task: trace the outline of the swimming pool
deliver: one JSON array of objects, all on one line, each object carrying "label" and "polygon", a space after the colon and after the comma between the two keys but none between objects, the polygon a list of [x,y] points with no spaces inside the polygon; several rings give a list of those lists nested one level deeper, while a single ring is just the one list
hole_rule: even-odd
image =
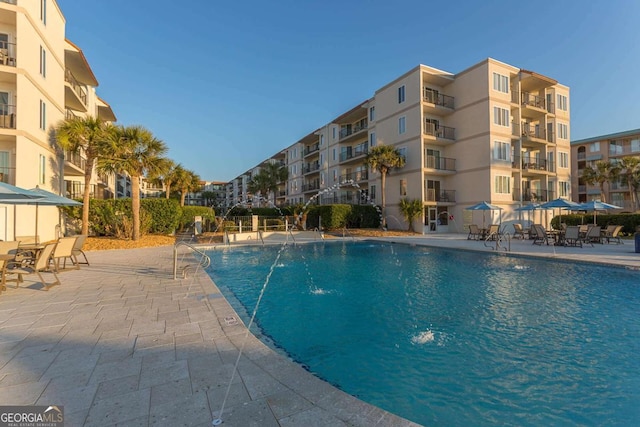
[{"label": "swimming pool", "polygon": [[[405,245],[351,242],[307,244],[284,248],[258,310],[256,321],[261,333],[318,376],[365,401],[424,425],[628,425],[640,419],[640,273],[625,269]],[[231,302],[236,301],[251,313],[280,247],[246,247],[208,252],[213,261],[208,273]],[[242,317],[243,308],[235,306]]]}]

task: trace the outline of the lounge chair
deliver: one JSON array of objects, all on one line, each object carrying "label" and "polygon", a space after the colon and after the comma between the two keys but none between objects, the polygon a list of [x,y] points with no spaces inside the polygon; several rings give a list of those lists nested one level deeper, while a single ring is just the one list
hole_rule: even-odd
[{"label": "lounge chair", "polygon": [[[49,269],[49,265],[50,259],[57,245],[57,242],[44,244],[44,248],[39,253],[33,265],[27,266],[23,266],[9,270],[7,270],[7,274],[18,274],[18,276],[32,274],[37,274],[46,291],[47,290],[54,285],[59,285],[60,283],[58,276],[54,270]],[[47,271],[53,274],[56,282],[47,283],[42,276],[41,272]],[[18,280],[15,287],[18,287]]]},{"label": "lounge chair", "polygon": [[564,246],[582,247],[582,239],[580,236],[579,226],[568,226],[565,232],[564,241]]},{"label": "lounge chair", "polygon": [[590,243],[593,247],[593,243],[602,243],[601,231],[601,227],[597,226],[591,226],[587,231],[584,240],[586,243]]},{"label": "lounge chair", "polygon": [[[76,265],[79,267],[79,264],[84,264],[89,265],[89,263],[86,255],[82,249],[84,245],[87,235],[78,235],[73,247],[72,252],[72,257],[74,260]],[[83,255],[85,262],[80,262],[78,258],[79,255]]]},{"label": "lounge chair", "polygon": [[76,235],[71,237],[63,237],[58,239],[57,245],[52,255],[51,260],[54,265],[54,269],[56,273],[60,272],[60,262],[63,261],[63,269],[66,269],[66,262],[67,258],[71,261],[75,269],[79,269],[79,266],[75,264],[73,256],[73,248],[77,239]]},{"label": "lounge chair", "polygon": [[469,233],[467,239],[470,240],[479,240],[482,236],[482,234],[480,230],[477,225],[473,224],[469,224]]},{"label": "lounge chair", "polygon": [[615,225],[611,226],[608,226],[606,230],[604,232],[603,238],[606,239],[607,243],[611,243],[611,240],[614,240],[616,244],[623,244],[622,240],[621,242],[620,234],[623,228],[623,226],[619,225]]},{"label": "lounge chair", "polygon": [[544,244],[549,245],[549,239],[547,233],[545,229],[542,225],[536,224],[532,226],[535,231],[535,236],[533,242],[534,245],[540,245]]},{"label": "lounge chair", "polygon": [[525,237],[524,233],[524,230],[521,224],[517,223],[513,223],[514,231],[513,237],[516,238],[523,239],[523,241]]},{"label": "lounge chair", "polygon": [[498,240],[499,235],[501,234],[500,231],[500,226],[496,224],[492,224],[491,226],[490,224],[488,231],[487,230],[486,240]]}]

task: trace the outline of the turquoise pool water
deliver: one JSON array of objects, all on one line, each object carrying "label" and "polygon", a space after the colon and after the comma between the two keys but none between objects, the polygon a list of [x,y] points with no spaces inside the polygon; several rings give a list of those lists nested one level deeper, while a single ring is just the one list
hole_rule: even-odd
[{"label": "turquoise pool water", "polygon": [[[640,273],[624,269],[404,245],[350,242],[309,244],[285,247],[275,269],[255,318],[261,333],[316,375],[367,402],[424,425],[634,425],[640,420]],[[209,253],[213,261],[208,273],[230,300],[239,302],[250,316],[280,247],[243,247]]]}]

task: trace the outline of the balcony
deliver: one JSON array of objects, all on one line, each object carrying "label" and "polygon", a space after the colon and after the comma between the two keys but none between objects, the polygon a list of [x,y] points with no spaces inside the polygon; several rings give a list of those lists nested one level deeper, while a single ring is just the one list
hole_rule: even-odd
[{"label": "balcony", "polygon": [[521,191],[520,188],[513,188],[513,201],[534,202],[546,202],[554,199],[553,198],[554,192],[549,190],[532,189],[526,189]]},{"label": "balcony", "polygon": [[430,106],[426,106],[427,110],[436,114],[448,114],[454,111],[454,97],[442,94],[429,88],[424,87],[423,92],[423,102],[434,105],[432,108],[427,108]]},{"label": "balcony", "polygon": [[311,146],[305,147],[304,154],[305,157],[309,155],[318,151],[319,151],[319,144],[317,143]]},{"label": "balcony", "polygon": [[455,171],[455,166],[456,159],[443,157],[431,156],[426,156],[425,161],[425,168],[438,170],[445,171]]},{"label": "balcony", "polygon": [[455,128],[439,125],[429,122],[424,123],[424,129],[423,133],[428,136],[435,137],[436,140],[440,140],[455,141]]},{"label": "balcony", "polygon": [[86,159],[79,154],[69,151],[65,151],[64,155],[65,161],[65,175],[80,176],[84,175],[85,168],[86,164]]},{"label": "balcony", "polygon": [[340,162],[344,162],[359,158],[367,154],[368,152],[368,146],[367,141],[354,147],[347,147],[347,150],[340,153]]},{"label": "balcony", "polygon": [[433,202],[440,202],[451,203],[455,202],[455,190],[446,190],[426,189],[426,201]]},{"label": "balcony", "polygon": [[554,113],[555,109],[553,103],[547,104],[545,98],[528,92],[524,92],[512,91],[512,102],[520,105],[524,108],[523,115],[527,115],[527,113],[533,113],[534,115],[538,115],[548,113]]},{"label": "balcony", "polygon": [[306,164],[304,165],[302,169],[302,173],[305,174],[316,172],[320,169],[320,165],[319,162],[314,162],[316,163]]},{"label": "balcony", "polygon": [[554,162],[550,162],[544,159],[532,158],[522,158],[519,156],[515,156],[511,166],[515,169],[519,169],[521,167],[523,171],[532,173],[549,172],[555,172],[555,166]]},{"label": "balcony", "polygon": [[72,109],[66,108],[65,111],[65,119],[67,120],[71,120],[78,117],[73,111]]},{"label": "balcony", "polygon": [[356,182],[364,181],[368,179],[368,171],[366,170],[360,170],[362,171],[358,171],[345,174],[341,175],[340,182],[343,183],[347,181],[351,181]]},{"label": "balcony", "polygon": [[16,107],[13,105],[4,104],[0,104],[0,128],[7,129],[16,129]]},{"label": "balcony", "polygon": [[0,41],[0,65],[10,66],[12,67],[16,67],[16,44],[3,41]]},{"label": "balcony", "polygon": [[85,88],[78,82],[69,69],[65,69],[65,82],[67,83],[65,86],[65,104],[74,110],[86,112],[87,110],[87,94]]},{"label": "balcony", "polygon": [[8,184],[15,185],[15,168],[4,167],[0,167],[0,182],[6,183]]},{"label": "balcony", "polygon": [[358,124],[352,126],[350,125],[341,129],[339,136],[339,141],[343,141],[348,139],[353,136],[359,134],[368,129],[368,123],[365,121],[364,123]]},{"label": "balcony", "polygon": [[306,183],[302,185],[302,192],[306,192],[319,190],[320,188],[320,184],[318,180],[315,181]]}]

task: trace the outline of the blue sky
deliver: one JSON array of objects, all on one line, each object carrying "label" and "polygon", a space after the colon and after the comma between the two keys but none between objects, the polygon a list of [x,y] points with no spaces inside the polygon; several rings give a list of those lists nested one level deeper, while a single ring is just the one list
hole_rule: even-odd
[{"label": "blue sky", "polygon": [[571,140],[640,128],[640,32],[638,28],[640,4],[637,0],[566,0],[523,2],[488,0],[483,1],[343,0],[307,1],[303,0],[243,1],[193,0],[184,2],[160,0],[121,0],[99,1],[57,0],[67,22],[65,35],[84,51],[100,84],[97,93],[111,105],[121,125],[143,124],[170,147],[168,156],[207,180],[228,181],[373,95],[374,91],[420,63],[454,73],[459,72],[489,57],[552,77],[571,88]]}]

